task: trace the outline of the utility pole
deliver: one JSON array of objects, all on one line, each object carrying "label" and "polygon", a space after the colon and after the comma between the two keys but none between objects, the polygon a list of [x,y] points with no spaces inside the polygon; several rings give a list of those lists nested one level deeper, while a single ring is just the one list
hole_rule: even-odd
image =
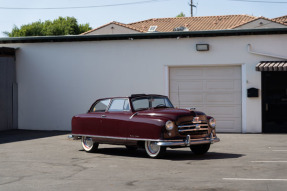
[{"label": "utility pole", "polygon": [[197,7],[193,4],[193,0],[191,0],[190,4],[191,10],[191,17],[193,17],[193,7]]}]

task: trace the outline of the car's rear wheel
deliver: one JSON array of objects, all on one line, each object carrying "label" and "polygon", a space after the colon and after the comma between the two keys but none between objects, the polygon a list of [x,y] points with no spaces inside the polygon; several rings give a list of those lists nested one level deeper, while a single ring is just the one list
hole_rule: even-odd
[{"label": "car's rear wheel", "polygon": [[87,137],[83,136],[81,140],[83,149],[87,152],[95,152],[98,148],[99,143],[95,143],[91,137]]},{"label": "car's rear wheel", "polygon": [[162,147],[158,145],[157,145],[155,141],[145,141],[145,150],[148,156],[152,158],[158,158],[162,156],[165,152],[166,151],[166,147]]},{"label": "car's rear wheel", "polygon": [[209,148],[210,148],[210,144],[204,144],[200,145],[191,145],[190,148],[193,153],[197,155],[202,155],[208,152]]}]

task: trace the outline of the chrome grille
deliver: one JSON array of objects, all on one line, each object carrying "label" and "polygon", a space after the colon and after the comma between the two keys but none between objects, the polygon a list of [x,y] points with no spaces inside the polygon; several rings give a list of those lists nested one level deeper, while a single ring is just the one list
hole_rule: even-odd
[{"label": "chrome grille", "polygon": [[195,123],[192,121],[188,121],[190,122],[183,122],[179,125],[178,126],[178,132],[181,134],[185,134],[183,135],[190,134],[199,135],[203,134],[207,134],[208,130],[208,125],[206,121],[200,121],[200,123]]},{"label": "chrome grille", "polygon": [[196,131],[182,132],[179,134],[184,135],[208,135],[208,130],[202,130],[200,131]]}]

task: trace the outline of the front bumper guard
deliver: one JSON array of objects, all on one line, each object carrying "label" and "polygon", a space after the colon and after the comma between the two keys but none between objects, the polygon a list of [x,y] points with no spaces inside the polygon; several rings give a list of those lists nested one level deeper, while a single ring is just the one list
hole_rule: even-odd
[{"label": "front bumper guard", "polygon": [[216,136],[214,137],[212,133],[211,134],[208,138],[196,139],[192,139],[191,140],[190,135],[187,135],[185,140],[162,140],[157,142],[156,144],[160,146],[168,146],[166,147],[173,146],[186,146],[195,145],[208,144],[212,144],[220,141],[220,139]]}]

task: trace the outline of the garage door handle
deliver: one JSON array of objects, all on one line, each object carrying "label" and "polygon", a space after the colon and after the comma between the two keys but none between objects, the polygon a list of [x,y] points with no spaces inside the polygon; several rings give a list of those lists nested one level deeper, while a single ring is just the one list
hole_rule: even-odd
[{"label": "garage door handle", "polygon": [[100,116],[103,118],[104,118],[107,116],[105,115]]}]

